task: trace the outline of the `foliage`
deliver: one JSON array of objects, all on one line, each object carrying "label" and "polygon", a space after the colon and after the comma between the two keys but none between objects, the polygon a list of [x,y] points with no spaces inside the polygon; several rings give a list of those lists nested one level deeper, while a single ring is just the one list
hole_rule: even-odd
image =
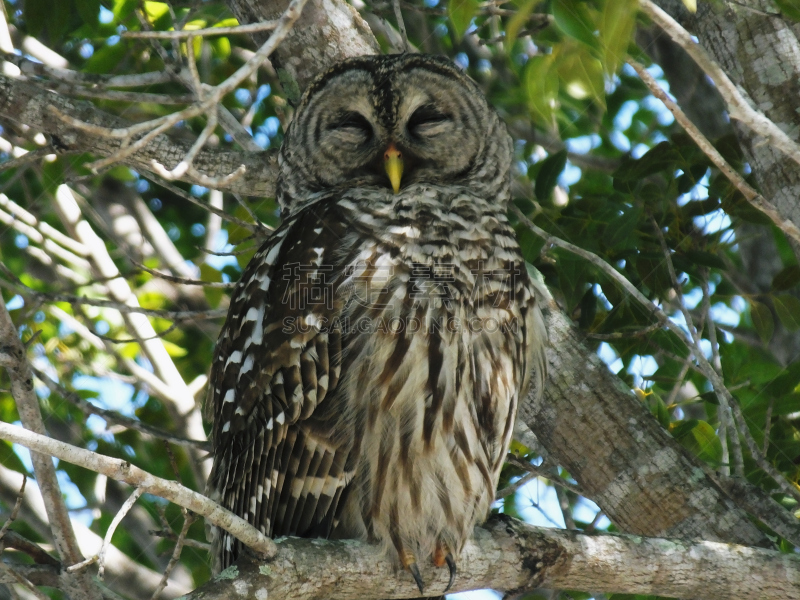
[{"label": "foliage", "polygon": [[[424,5],[403,5],[410,41],[423,51],[449,55],[479,82],[508,125],[516,143],[514,205],[549,234],[597,255],[684,326],[678,303],[687,305],[709,356],[716,341],[726,384],[742,407],[749,429],[771,464],[795,483],[800,475],[800,367],[784,358],[779,345],[790,345],[800,327],[800,265],[782,233],[752,207],[681,130],[624,61],[629,52],[640,61],[650,61],[632,38],[637,21],[635,0],[513,0],[502,5],[468,0],[426,1]],[[225,309],[228,295],[224,288],[175,285],[140,267],[184,277],[165,258],[141,216],[131,220],[134,197],[162,230],[161,244],[174,247],[192,276],[209,283],[235,282],[261,239],[241,225],[218,219],[144,174],[118,165],[96,176],[84,166],[91,156],[64,155],[0,172],[0,191],[39,221],[72,237],[54,199],[59,185],[68,183],[83,196],[79,206],[143,307],[150,309]],[[115,309],[52,301],[29,292],[57,292],[92,298],[107,297],[108,287],[82,256],[53,253],[53,248],[70,249],[56,240],[45,244],[7,217],[14,211],[1,205],[0,242],[3,295],[24,340],[30,340],[33,366],[87,400],[167,430],[178,431],[179,414],[132,370],[131,364],[153,372],[151,356],[131,338],[129,323]],[[730,465],[731,442],[720,435],[719,400],[679,336],[653,326],[654,316],[596,265],[563,250],[549,248],[521,222],[514,221],[526,259],[540,270],[558,301],[609,364],[678,441],[716,470]],[[169,70],[187,57],[185,43],[122,39],[119,33],[142,29],[134,0],[15,1],[5,1],[6,12],[20,36],[33,36],[65,58],[71,69],[84,74],[137,74]],[[163,442],[83,413],[67,396],[36,383],[50,433],[60,439],[127,460],[161,477],[178,479],[199,491],[205,486],[189,452],[173,444],[174,463]],[[264,67],[223,102],[264,149],[278,148],[292,112],[276,72]],[[171,328],[171,319],[150,319],[185,382],[201,382],[208,369],[221,320],[191,319]],[[63,463],[58,466],[72,514],[102,537],[126,492],[89,471]],[[143,2],[145,20],[156,30],[230,25],[236,22],[223,2]],[[241,65],[254,46],[245,34],[195,40],[201,80],[217,84]],[[759,234],[773,240],[781,269],[768,289],[758,289],[748,277],[740,240]],[[175,542],[151,536],[148,547],[130,528],[120,527],[112,542],[132,559],[158,572],[164,569]],[[279,223],[273,198],[235,199],[225,195],[224,211],[245,222]],[[179,508],[144,495],[138,522],[178,533],[184,520]],[[100,108],[135,122],[165,114],[173,108],[155,103],[95,99]],[[195,586],[210,577],[207,552],[194,546],[184,548],[179,563]],[[34,150],[34,133],[3,122],[3,161],[12,159],[12,146]],[[26,452],[0,441],[0,463],[8,470],[30,472]],[[732,132],[712,142],[737,170],[749,173]],[[498,506],[507,513],[530,515],[531,488],[524,488]],[[772,491],[776,485],[744,451],[744,474],[750,482]],[[0,412],[4,421],[19,421],[7,384],[0,383]],[[578,527],[588,527],[585,499],[566,493]],[[206,122],[200,117],[179,124],[176,135],[194,138]],[[182,86],[170,80],[141,90],[159,94],[186,94]],[[369,1],[363,11],[394,21],[391,4]],[[20,519],[12,527],[36,542],[47,542],[36,529]],[[209,203],[209,189],[174,183],[188,195]],[[219,126],[210,142],[222,148],[237,146]],[[190,527],[188,539],[206,541],[200,520]],[[518,468],[507,466],[501,488],[524,473]],[[682,298],[675,294],[667,257],[677,271]],[[376,31],[384,51],[394,50],[386,36]],[[798,509],[789,498],[778,496],[787,508]],[[536,458],[521,446],[516,449],[527,459]]]}]

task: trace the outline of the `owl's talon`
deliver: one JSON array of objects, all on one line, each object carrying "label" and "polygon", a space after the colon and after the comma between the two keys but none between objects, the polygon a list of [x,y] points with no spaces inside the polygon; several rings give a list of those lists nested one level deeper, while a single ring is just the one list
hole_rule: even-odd
[{"label": "owl's talon", "polygon": [[412,575],[420,592],[424,594],[424,584],[418,567],[416,563],[412,562],[406,567]]},{"label": "owl's talon", "polygon": [[449,569],[450,578],[447,586],[444,591],[445,593],[450,590],[454,582],[457,571],[456,563],[451,553],[449,553],[445,556],[445,560]]}]

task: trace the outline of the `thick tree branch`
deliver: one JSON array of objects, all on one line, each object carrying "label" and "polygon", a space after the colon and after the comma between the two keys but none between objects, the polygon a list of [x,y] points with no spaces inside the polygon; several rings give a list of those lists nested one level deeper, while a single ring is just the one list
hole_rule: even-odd
[{"label": "thick tree branch", "polygon": [[[0,75],[0,119],[23,125],[28,125],[50,137],[58,152],[88,152],[100,157],[109,157],[120,149],[122,140],[102,137],[88,133],[57,118],[49,107],[55,107],[59,112],[76,120],[108,129],[126,127],[132,124],[100,110],[88,102],[72,100],[44,89],[41,85]],[[227,190],[245,195],[272,197],[275,193],[276,157],[274,152],[259,153],[228,151],[204,148],[195,156],[193,167],[206,177],[217,178],[233,172],[241,165],[245,166],[245,174],[228,184]],[[168,169],[173,169],[181,162],[192,146],[191,141],[177,140],[166,135],[160,135],[144,148],[126,159],[124,163],[142,172],[155,172],[153,160]],[[191,183],[204,183],[186,173],[181,179]]]},{"label": "thick tree branch", "polygon": [[[800,599],[800,557],[766,550],[709,542],[695,542],[617,535],[586,535],[579,532],[533,527],[503,515],[496,515],[485,526],[478,528],[459,559],[459,571],[453,591],[493,588],[512,596],[535,587],[679,597],[688,600],[728,600],[734,597],[769,600]],[[274,597],[298,600],[359,600],[363,598],[410,598],[420,595],[410,575],[398,569],[374,547],[354,541],[328,541],[293,538],[277,539],[280,550],[276,558],[266,563],[244,559],[188,596],[186,600],[221,600],[235,597],[246,600]],[[431,567],[422,570],[427,594],[440,594],[447,584],[446,570]]]},{"label": "thick tree branch", "polygon": [[4,423],[0,423],[0,438],[23,445],[35,452],[44,453],[140,488],[146,492],[169,500],[202,516],[210,523],[226,530],[254,550],[268,556],[274,555],[276,550],[274,543],[245,521],[204,496],[176,482],[163,479],[152,475],[126,461],[105,456],[28,431],[22,428]]},{"label": "thick tree branch", "polygon": [[[0,346],[0,364],[7,370],[11,383],[11,391],[16,403],[20,418],[25,427],[37,433],[29,434],[44,437],[46,433],[39,406],[33,387],[33,377],[28,364],[25,347],[19,337],[0,295],[0,340],[4,340]],[[52,461],[47,455],[33,452],[31,455],[35,476],[43,497],[54,542],[63,562],[67,565],[78,563],[83,559],[74,533]],[[100,599],[100,592],[84,574],[64,574],[62,582],[66,590],[75,595],[76,599]]]},{"label": "thick tree branch", "polygon": [[[157,586],[163,575],[137,562],[112,545],[108,549],[108,560],[106,582],[108,586],[136,600],[150,600],[152,592]],[[50,535],[44,503],[38,490],[33,486],[28,486],[25,491],[24,498],[21,508],[20,517],[40,535],[46,538]],[[103,539],[80,522],[72,522],[82,554],[86,556],[91,556],[99,552]],[[23,475],[0,465],[0,499],[7,503],[13,502],[21,484]],[[174,575],[160,597],[164,600],[178,596],[190,590],[191,581],[182,574]],[[53,585],[41,582],[40,585]]]}]

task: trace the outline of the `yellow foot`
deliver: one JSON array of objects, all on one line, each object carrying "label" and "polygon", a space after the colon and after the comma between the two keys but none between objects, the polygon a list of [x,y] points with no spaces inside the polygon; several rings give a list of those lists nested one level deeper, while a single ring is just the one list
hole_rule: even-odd
[{"label": "yellow foot", "polygon": [[400,554],[401,561],[403,565],[412,575],[420,592],[424,594],[424,586],[420,572],[416,562],[416,558],[412,552],[404,549]]},{"label": "yellow foot", "polygon": [[442,540],[438,540],[436,545],[433,557],[433,562],[436,567],[442,567],[446,563],[449,569],[450,578],[447,586],[444,591],[446,593],[452,586],[454,582],[457,570],[455,561],[447,543]]}]

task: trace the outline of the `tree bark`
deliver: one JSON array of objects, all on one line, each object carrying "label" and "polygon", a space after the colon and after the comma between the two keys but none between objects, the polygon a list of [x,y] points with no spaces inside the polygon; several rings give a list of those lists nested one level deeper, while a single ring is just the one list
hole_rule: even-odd
[{"label": "tree bark", "polygon": [[[503,515],[496,515],[483,527],[478,528],[459,559],[459,571],[452,592],[492,587],[512,597],[535,587],[631,594],[649,594],[694,600],[728,600],[735,597],[753,600],[787,600],[800,598],[800,557],[766,550],[709,542],[694,542],[620,535],[588,535],[570,531],[534,527]],[[295,600],[359,600],[365,598],[410,598],[420,595],[410,575],[396,569],[377,548],[359,542],[281,538],[279,555],[268,563],[244,559],[189,595],[184,600],[264,600],[269,597],[288,598]],[[421,571],[428,594],[443,591],[448,583],[447,570],[429,566]]]}]

